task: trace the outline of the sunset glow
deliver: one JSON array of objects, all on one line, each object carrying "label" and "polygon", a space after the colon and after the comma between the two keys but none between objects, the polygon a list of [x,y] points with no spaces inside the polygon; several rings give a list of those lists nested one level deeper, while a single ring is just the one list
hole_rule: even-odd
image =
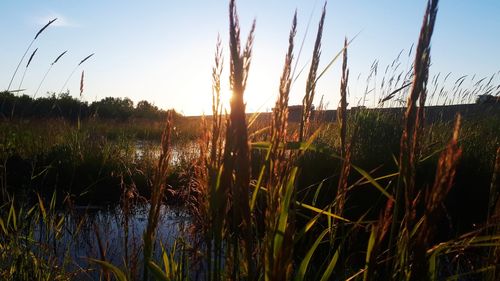
[{"label": "sunset glow", "polygon": [[[222,37],[226,64],[223,84],[227,85],[227,1],[183,1],[174,4],[168,1],[150,1],[146,3],[131,1],[93,1],[76,4],[68,1],[4,1],[0,5],[4,15],[0,20],[0,32],[8,41],[0,47],[1,75],[0,88],[6,88],[26,41],[50,18],[57,17],[57,21],[36,44],[39,51],[26,75],[23,85],[28,95],[32,95],[48,66],[58,53],[68,49],[67,54],[50,72],[40,92],[43,96],[48,92],[58,92],[75,64],[89,53],[96,53],[94,58],[80,68],[86,73],[85,99],[90,102],[106,96],[128,97],[137,102],[145,98],[163,108],[174,108],[188,116],[210,112],[211,70],[217,35]],[[327,6],[321,68],[341,49],[344,36],[351,38],[361,32],[349,49],[351,77],[360,77],[359,82],[350,84],[350,104],[355,104],[363,95],[366,80],[374,59],[379,61],[379,86],[383,71],[403,49],[406,53],[415,42],[413,34],[419,30],[423,8],[422,1],[341,1],[330,1]],[[306,69],[293,85],[290,100],[291,104],[300,104],[304,92],[307,68],[311,53],[316,24],[320,11],[319,1],[259,1],[238,2],[243,39],[254,17],[257,22],[255,42],[246,98],[249,111],[272,108],[277,94],[280,73],[284,60],[288,34],[294,10],[298,11],[298,42],[303,41],[310,18],[311,23],[298,61],[297,72],[302,68]],[[477,76],[488,76],[498,71],[499,56],[486,56],[500,48],[500,41],[495,35],[500,28],[500,5],[498,1],[487,1],[487,5],[475,5],[452,1],[443,1],[440,6],[441,15],[433,44],[433,73],[451,73],[455,79],[468,74],[474,69]],[[339,72],[340,65],[337,61],[318,83],[318,101],[322,94],[331,109],[338,105]],[[66,87],[74,97],[78,94],[79,80],[76,74]],[[368,95],[368,104],[373,104],[375,97]],[[408,60],[403,54],[401,70]]]}]

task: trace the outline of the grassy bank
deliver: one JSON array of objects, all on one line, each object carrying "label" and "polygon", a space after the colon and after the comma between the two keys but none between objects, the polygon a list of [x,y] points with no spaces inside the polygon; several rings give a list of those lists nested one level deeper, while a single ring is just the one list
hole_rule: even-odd
[{"label": "grassy bank", "polygon": [[[150,192],[149,179],[153,172],[159,148],[162,129],[162,122],[152,122],[148,120],[132,120],[128,122],[107,120],[89,120],[79,124],[63,119],[22,119],[0,121],[0,128],[3,132],[0,143],[0,157],[2,165],[2,190],[29,198],[38,193],[50,197],[54,191],[70,196],[80,204],[113,204],[118,203],[125,186],[133,186],[138,195],[149,198]],[[184,151],[183,144],[191,142],[194,137],[189,133],[184,133],[180,128],[174,138],[178,148],[176,159],[177,170],[172,172],[170,177],[176,188],[180,185],[180,170],[185,168],[189,161],[188,151]],[[189,124],[183,128],[189,129]]]}]

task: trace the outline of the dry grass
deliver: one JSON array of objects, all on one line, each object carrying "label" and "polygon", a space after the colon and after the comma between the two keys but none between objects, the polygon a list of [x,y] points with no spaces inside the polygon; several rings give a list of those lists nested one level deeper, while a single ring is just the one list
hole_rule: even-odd
[{"label": "dry grass", "polygon": [[[285,160],[286,152],[285,148],[287,137],[288,115],[288,103],[292,78],[292,67],[294,47],[294,40],[297,29],[297,15],[295,12],[292,22],[292,26],[289,35],[289,43],[282,74],[280,80],[279,94],[275,106],[271,123],[270,143],[266,164],[262,165],[261,176],[265,173],[266,165],[269,167],[265,185],[268,189],[265,210],[265,227],[263,267],[265,280],[290,280],[292,277],[292,255],[293,247],[289,244],[293,241],[294,229],[290,224],[286,229],[285,233],[280,233],[288,243],[280,245],[277,244],[276,237],[278,229],[279,218],[278,214],[283,211],[283,202],[285,195],[284,185],[288,174],[291,162]],[[261,184],[257,183],[254,196],[256,196]]]},{"label": "dry grass", "polygon": [[[409,273],[406,269],[409,267],[410,261],[409,245],[410,241],[410,232],[413,228],[415,223],[415,207],[417,194],[415,191],[415,166],[420,154],[418,145],[423,124],[423,106],[425,103],[427,82],[430,63],[430,44],[437,12],[437,7],[438,1],[429,1],[427,7],[424,17],[416,50],[414,65],[413,82],[407,102],[406,113],[405,111],[403,134],[401,138],[399,161],[399,173],[398,184],[396,187],[396,206],[395,204],[389,247],[391,249],[393,239],[397,239],[397,258],[394,266],[397,270],[397,274],[401,274],[401,278],[406,278]],[[396,233],[401,217],[399,212],[404,209],[404,216],[397,237]],[[419,102],[419,106],[417,109],[417,102]]]},{"label": "dry grass", "polygon": [[172,123],[172,112],[169,112],[167,118],[166,124],[162,135],[161,144],[161,150],[153,180],[148,218],[148,225],[143,235],[144,245],[144,264],[143,262],[144,269],[143,280],[145,281],[149,280],[148,275],[149,271],[147,269],[152,256],[154,243],[156,234],[156,229],[158,225],[159,217],[165,189],[166,189],[166,181],[169,163],[170,161],[170,146]]},{"label": "dry grass", "polygon": [[294,40],[297,30],[297,13],[295,12],[292,23],[292,25],[289,36],[289,45],[285,60],[283,71],[280,79],[279,94],[273,110],[273,114],[271,126],[271,139],[270,158],[273,164],[272,171],[272,178],[279,182],[282,175],[278,172],[283,169],[285,150],[278,148],[285,143],[287,139],[288,115],[288,105],[291,83],[292,85],[292,68],[294,45]]},{"label": "dry grass", "polygon": [[442,152],[440,157],[433,186],[425,191],[425,208],[421,220],[421,224],[419,228],[414,241],[410,242],[413,253],[411,276],[410,280],[426,280],[430,279],[428,261],[426,255],[426,251],[430,246],[436,229],[443,212],[439,212],[448,194],[452,187],[455,176],[457,166],[462,154],[462,150],[458,147],[458,140],[461,123],[461,118],[458,114],[455,124],[452,137],[445,151]]},{"label": "dry grass", "polygon": [[326,14],[326,3],[324,4],[322,13],[321,18],[318,25],[318,29],[315,42],[311,64],[306,84],[306,88],[305,95],[302,102],[303,107],[302,112],[302,117],[300,125],[299,138],[300,143],[307,138],[308,134],[310,120],[314,97],[315,97],[315,91],[317,79],[317,72],[319,65],[321,54],[321,42],[323,30],[324,22]]},{"label": "dry grass", "polygon": [[347,66],[347,38],[345,38],[343,55],[342,76],[340,86],[340,104],[336,114],[338,114],[337,119],[339,124],[340,146],[340,155],[342,159],[342,166],[337,188],[337,193],[335,201],[335,214],[342,216],[343,211],[345,204],[348,185],[348,179],[350,172],[351,164],[351,148],[350,144],[346,144],[347,132],[347,88],[349,73]]},{"label": "dry grass", "polygon": [[[232,243],[230,244],[233,260],[232,279],[243,278],[239,270],[240,262],[238,258],[242,252],[243,262],[247,267],[246,278],[253,280],[254,269],[253,246],[249,200],[248,200],[250,177],[250,159],[247,127],[245,111],[244,94],[250,66],[255,25],[254,21],[245,46],[241,47],[240,38],[240,28],[234,0],[229,3],[230,26],[229,30],[230,72],[230,83],[232,94],[230,103],[231,111],[229,116],[226,134],[222,171],[219,189],[228,196],[230,201],[227,215],[230,221],[228,225]],[[220,202],[221,208],[225,208],[224,202]],[[239,238],[244,242],[240,245]]]}]

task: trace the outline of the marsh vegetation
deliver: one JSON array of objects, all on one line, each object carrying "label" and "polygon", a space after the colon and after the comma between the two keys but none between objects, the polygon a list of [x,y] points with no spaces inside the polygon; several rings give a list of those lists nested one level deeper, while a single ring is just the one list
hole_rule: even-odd
[{"label": "marsh vegetation", "polygon": [[[414,62],[408,70],[397,70],[397,62],[387,67],[380,90],[380,103],[374,108],[348,106],[349,69],[348,52],[350,41],[346,38],[344,46],[321,70],[321,44],[326,5],[319,20],[303,101],[301,107],[289,107],[289,93],[296,77],[297,13],[293,17],[282,73],[275,74],[280,82],[275,105],[271,113],[246,113],[245,90],[251,64],[255,21],[246,40],[242,42],[235,0],[229,2],[229,43],[226,49],[218,39],[212,75],[212,111],[210,116],[185,117],[172,110],[163,111],[144,101],[135,106],[128,99],[108,98],[89,105],[66,94],[35,98],[8,90],[1,93],[0,150],[0,278],[6,280],[397,280],[499,280],[500,269],[500,103],[468,105],[480,95],[498,96],[500,92],[496,75],[482,79],[472,78],[470,88],[463,87],[465,77],[447,84],[448,75],[429,77],[432,38],[438,1],[428,1],[417,45],[407,54]],[[317,83],[334,62],[341,64],[340,102],[336,111],[326,111],[321,104],[313,109]],[[232,95],[228,113],[224,112],[221,97],[221,76],[225,67],[229,68]]]}]

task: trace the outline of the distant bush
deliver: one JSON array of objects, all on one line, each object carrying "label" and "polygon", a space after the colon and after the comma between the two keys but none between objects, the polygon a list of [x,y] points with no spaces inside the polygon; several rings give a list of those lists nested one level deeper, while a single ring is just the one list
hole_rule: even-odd
[{"label": "distant bush", "polygon": [[0,117],[5,118],[63,118],[71,121],[75,121],[79,118],[83,120],[91,117],[124,121],[132,118],[154,120],[162,120],[166,115],[166,111],[159,108],[145,100],[139,101],[135,107],[133,101],[128,98],[107,97],[91,103],[79,100],[71,96],[68,92],[57,95],[54,92],[46,97],[41,97],[34,99],[27,95],[16,95],[12,92],[4,91],[0,93]]}]

